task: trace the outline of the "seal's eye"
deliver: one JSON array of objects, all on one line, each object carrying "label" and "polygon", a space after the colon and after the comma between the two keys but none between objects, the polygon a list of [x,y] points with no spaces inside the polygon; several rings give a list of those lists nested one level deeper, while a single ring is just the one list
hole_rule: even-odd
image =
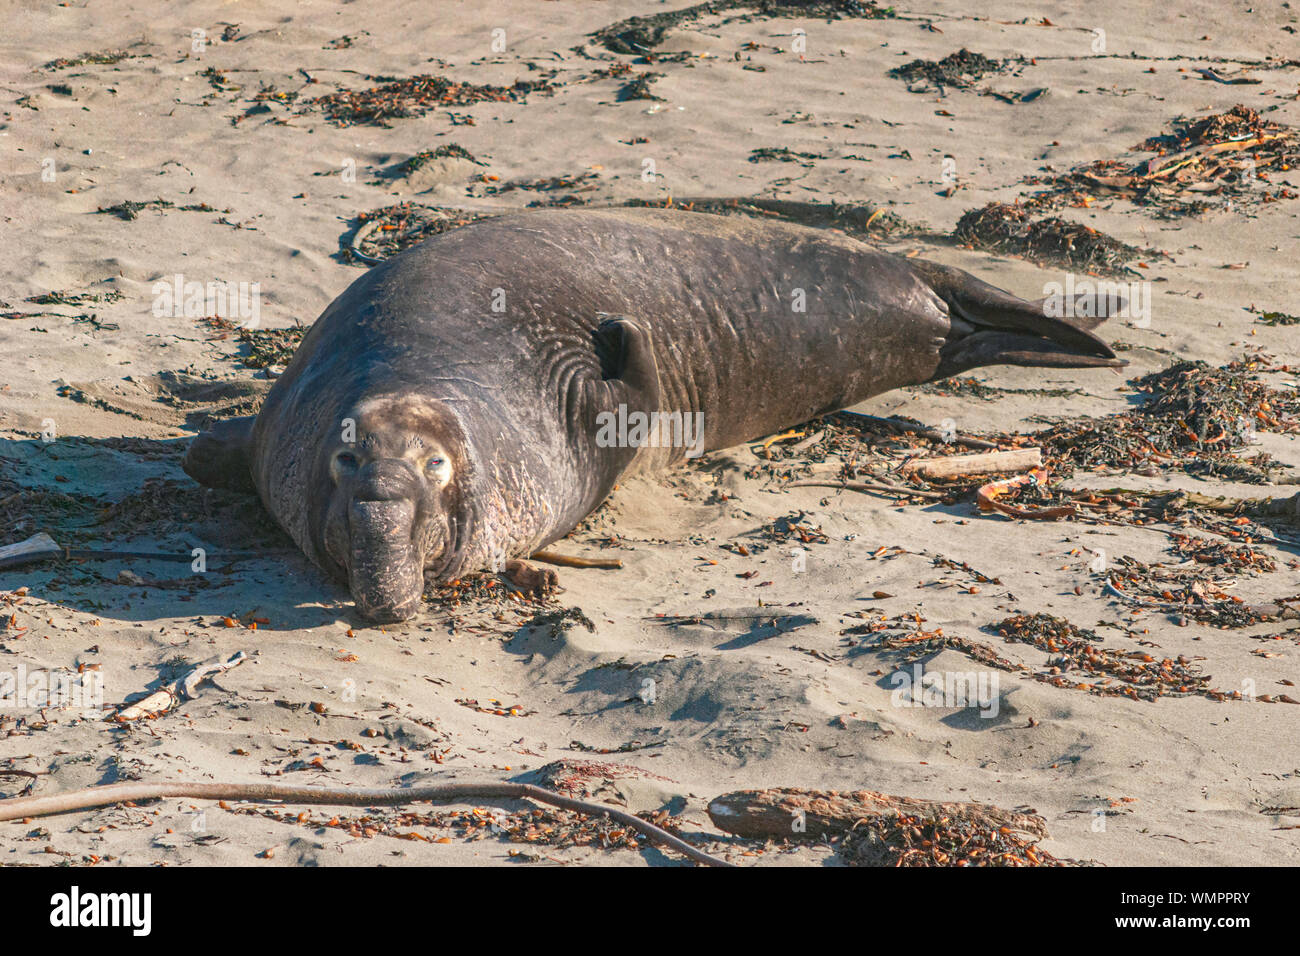
[{"label": "seal's eye", "polygon": [[360,463],[356,455],[349,451],[343,450],[336,453],[330,461],[330,473],[333,480],[337,483],[345,476],[355,473]]},{"label": "seal's eye", "polygon": [[426,459],[424,469],[427,476],[441,486],[445,486],[451,479],[451,467],[449,462],[445,457],[435,454]]}]

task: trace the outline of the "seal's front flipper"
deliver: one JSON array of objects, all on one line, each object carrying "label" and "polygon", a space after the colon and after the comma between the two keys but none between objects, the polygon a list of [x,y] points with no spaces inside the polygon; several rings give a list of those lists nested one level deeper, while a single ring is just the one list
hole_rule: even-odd
[{"label": "seal's front flipper", "polygon": [[578,399],[570,405],[571,414],[579,415],[582,427],[589,427],[600,417],[608,413],[618,413],[619,407],[647,415],[659,410],[661,389],[657,362],[649,328],[641,322],[625,316],[607,318],[592,333],[593,347],[599,372],[594,368],[575,383],[582,389]]},{"label": "seal's front flipper", "polygon": [[194,439],[182,463],[183,470],[198,482],[206,486],[245,492],[255,491],[251,473],[250,451],[253,425],[257,416],[247,416],[213,423]]},{"label": "seal's front flipper", "polygon": [[[1118,358],[1106,343],[1089,331],[1125,304],[1117,297],[1095,296],[1090,299],[1027,301],[982,281],[960,270],[921,260],[912,261],[913,268],[947,304],[951,328],[940,353],[940,363],[932,379],[945,378],[976,367],[999,364],[1039,367],[1122,367],[1128,363]],[[1071,321],[1053,314],[1053,303],[1065,314],[1086,313]]]},{"label": "seal's front flipper", "polygon": [[585,472],[601,475],[599,495],[602,499],[619,475],[631,465],[643,448],[651,444],[650,423],[659,421],[661,397],[660,376],[650,329],[644,322],[625,316],[607,318],[591,333],[593,353],[587,356],[588,367],[572,379],[566,406],[570,434],[588,439],[577,443],[579,454],[601,460],[603,468],[584,466]]},{"label": "seal's front flipper", "polygon": [[660,388],[658,368],[650,331],[643,323],[626,316],[606,318],[593,333],[596,353],[600,362],[602,379],[610,389],[610,397],[627,402],[634,401],[646,411],[657,410]]},{"label": "seal's front flipper", "polygon": [[543,598],[551,596],[558,587],[558,575],[552,569],[539,567],[530,562],[518,559],[507,560],[503,573],[504,577],[518,589],[528,595]]}]

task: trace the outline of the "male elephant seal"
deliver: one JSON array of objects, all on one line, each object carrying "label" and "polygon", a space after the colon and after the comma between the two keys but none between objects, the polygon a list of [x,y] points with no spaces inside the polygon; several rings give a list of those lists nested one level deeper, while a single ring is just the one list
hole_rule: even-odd
[{"label": "male elephant seal", "polygon": [[[360,276],[316,321],[256,417],[220,422],[197,437],[183,462],[186,472],[205,485],[252,490],[315,563],[348,584],[361,614],[379,622],[402,621],[417,613],[426,578],[445,582],[477,569],[528,571],[517,560],[570,532],[629,473],[682,461],[693,438],[678,426],[703,424],[695,451],[724,448],[845,408],[882,392],[991,364],[1063,367],[1122,366],[1109,347],[1090,333],[952,267],[887,255],[845,236],[787,224],[664,210],[544,211],[483,220],[429,240]],[[637,420],[657,411],[669,429],[647,435]],[[628,434],[610,425],[632,423]]]}]

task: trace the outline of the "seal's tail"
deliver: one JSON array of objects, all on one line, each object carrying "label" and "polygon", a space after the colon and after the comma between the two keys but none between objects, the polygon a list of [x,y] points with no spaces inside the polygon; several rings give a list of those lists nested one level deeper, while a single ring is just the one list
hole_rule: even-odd
[{"label": "seal's tail", "polygon": [[940,352],[940,364],[931,380],[944,378],[981,366],[1004,364],[1037,367],[1121,367],[1128,364],[1090,330],[1126,306],[1122,296],[1092,294],[1030,302],[988,284],[960,270],[921,260],[913,260],[912,265],[948,305],[952,329]]}]

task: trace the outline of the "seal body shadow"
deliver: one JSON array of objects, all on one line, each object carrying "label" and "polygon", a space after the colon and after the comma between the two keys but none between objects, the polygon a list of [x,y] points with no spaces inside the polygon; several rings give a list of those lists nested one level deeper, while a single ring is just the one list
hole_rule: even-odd
[{"label": "seal body shadow", "polygon": [[[414,559],[431,578],[445,582],[477,569],[501,569],[568,533],[628,474],[670,466],[699,451],[724,448],[854,405],[876,394],[987,364],[1102,367],[1125,364],[1094,334],[958,270],[884,254],[848,237],[786,224],[663,210],[553,210],[484,220],[436,237],[364,273],[317,319],[251,426],[221,423],[196,439],[185,469],[200,481],[235,488],[242,468],[274,517],[316,563],[347,583],[365,607],[410,616]],[[360,477],[368,468],[400,468],[412,474],[400,505],[373,506]],[[657,416],[702,422],[702,438],[695,450],[658,440],[638,423]],[[639,425],[609,440],[609,416]]]}]

